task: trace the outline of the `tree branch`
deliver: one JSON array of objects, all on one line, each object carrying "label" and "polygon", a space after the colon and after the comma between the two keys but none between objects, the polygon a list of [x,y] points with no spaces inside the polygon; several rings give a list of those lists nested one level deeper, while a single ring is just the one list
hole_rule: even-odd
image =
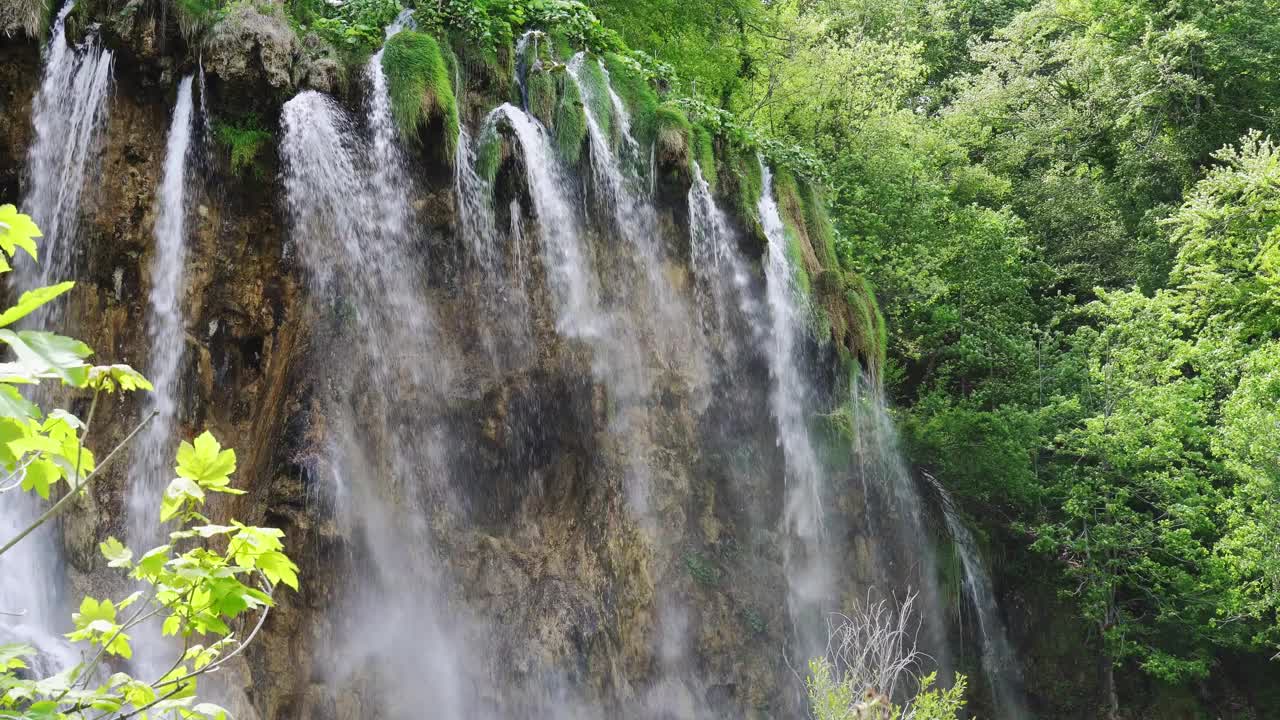
[{"label": "tree branch", "polygon": [[159,411],[153,411],[150,415],[139,423],[135,428],[94,470],[88,477],[64,496],[28,527],[0,548],[0,557],[36,529],[65,510],[70,501],[79,495],[89,484],[132,439],[157,415]]}]

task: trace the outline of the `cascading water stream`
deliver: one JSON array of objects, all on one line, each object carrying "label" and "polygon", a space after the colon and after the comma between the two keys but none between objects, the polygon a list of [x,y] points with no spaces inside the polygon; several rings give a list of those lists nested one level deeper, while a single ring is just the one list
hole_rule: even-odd
[{"label": "cascading water stream", "polygon": [[493,192],[492,186],[477,174],[475,148],[465,124],[460,122],[454,161],[454,189],[458,208],[460,230],[466,244],[472,251],[474,257],[489,278],[495,280],[501,260],[499,253],[496,223],[492,200]]},{"label": "cascading water stream", "polygon": [[1029,716],[1022,689],[1021,671],[1002,618],[990,576],[973,535],[959,516],[951,496],[941,484],[929,477],[939,498],[946,524],[955,546],[963,574],[962,585],[966,596],[978,621],[982,667],[990,687],[997,716],[1003,720],[1023,720]]},{"label": "cascading water stream", "polygon": [[937,555],[927,523],[925,505],[900,448],[897,431],[881,386],[877,378],[863,372],[852,383],[852,398],[854,457],[868,494],[876,493],[886,505],[881,519],[872,518],[876,525],[870,530],[883,540],[882,545],[899,555],[881,559],[883,573],[918,593],[917,606],[922,614],[922,631],[920,640],[924,651],[936,661],[943,682],[948,682],[954,669],[945,626],[946,604],[940,584]]},{"label": "cascading water stream", "polygon": [[587,341],[605,336],[607,323],[600,305],[599,290],[593,273],[590,256],[583,240],[579,217],[573,206],[568,181],[558,163],[547,130],[527,113],[509,104],[504,104],[490,113],[485,122],[487,133],[497,121],[505,122],[515,134],[523,152],[528,190],[541,233],[542,255],[557,310],[557,332],[570,337]]},{"label": "cascading water stream", "polygon": [[[538,40],[542,37],[543,33],[537,30],[530,30],[523,33],[516,43],[514,52],[515,64],[515,75],[514,79],[518,88],[521,105],[521,109],[527,111],[529,104],[527,81],[529,71],[535,68],[539,62],[538,57]],[[533,63],[529,62],[527,56],[531,42],[532,46]]]},{"label": "cascading water stream", "polygon": [[[107,119],[107,103],[111,89],[112,54],[99,46],[96,37],[90,36],[78,47],[72,48],[66,39],[65,22],[75,3],[69,1],[56,18],[45,54],[44,76],[33,106],[33,122],[37,136],[28,155],[29,188],[22,209],[34,218],[44,235],[40,248],[42,260],[33,273],[32,266],[16,266],[19,289],[24,291],[66,279],[70,276],[77,250],[81,199]],[[36,312],[28,322],[33,326],[46,326],[57,321],[48,308],[62,307],[55,302]]]},{"label": "cascading water stream", "polygon": [[693,167],[694,177],[688,195],[688,201],[691,247],[691,268],[698,283],[697,293],[704,329],[717,333],[725,329],[727,304],[724,279],[736,251],[732,244],[732,232],[727,219],[715,201],[708,183],[704,177],[700,165],[694,160]]},{"label": "cascading water stream", "polygon": [[[78,242],[81,199],[106,122],[113,58],[92,36],[74,49],[67,43],[65,21],[75,4],[69,1],[56,16],[45,52],[42,82],[33,104],[34,143],[28,154],[28,190],[20,209],[33,217],[45,235],[39,245],[41,262],[37,265],[15,257],[14,291],[22,292],[71,278]],[[42,653],[35,670],[53,672],[76,662],[77,656],[60,636],[67,619],[60,596],[62,570],[55,526],[49,523],[26,537],[0,559],[0,643],[12,641],[30,643]],[[31,525],[46,507],[47,503],[14,487],[0,498],[0,539],[8,540]],[[63,303],[60,299],[32,313],[23,323],[31,328],[60,330]],[[18,477],[0,479],[0,486],[7,487]]]},{"label": "cascading water stream", "polygon": [[[423,408],[435,406],[454,379],[446,348],[438,342],[433,309],[427,301],[421,263],[405,262],[417,255],[405,164],[395,139],[385,87],[371,63],[372,86],[368,105],[369,147],[345,112],[325,95],[305,91],[286,103],[282,112],[284,178],[292,242],[300,254],[314,296],[333,300],[324,311],[343,347],[325,365],[329,392],[324,446],[315,450],[318,475],[328,478],[338,524],[368,560],[348,598],[351,627],[338,651],[349,670],[371,665],[398,690],[381,703],[394,715],[428,707],[448,718],[468,715],[460,674],[466,646],[457,639],[467,622],[446,609],[443,574],[434,553],[429,518],[441,501],[446,483],[445,443],[440,431],[418,424]],[[358,673],[337,679],[358,682]]]},{"label": "cascading water stream", "polygon": [[807,312],[787,253],[788,239],[773,192],[773,171],[761,160],[763,186],[757,209],[767,241],[765,265],[768,304],[772,333],[766,344],[771,376],[771,406],[786,464],[786,489],[782,523],[785,534],[784,563],[788,587],[788,608],[804,658],[820,653],[826,639],[821,614],[833,609],[832,564],[825,536],[823,504],[823,472],[805,420],[812,407],[810,388],[800,365],[800,348],[807,334]]},{"label": "cascading water stream", "polygon": [[193,133],[193,77],[187,76],[180,82],[168,137],[162,178],[158,189],[156,222],[154,229],[155,249],[150,269],[151,289],[149,300],[148,341],[150,352],[145,371],[154,388],[149,409],[157,414],[144,430],[133,452],[128,503],[130,546],[150,548],[161,535],[158,519],[159,499],[172,474],[173,450],[176,445],[175,424],[179,407],[179,374],[184,353],[186,330],[181,301],[184,285],[190,176],[188,169]]}]

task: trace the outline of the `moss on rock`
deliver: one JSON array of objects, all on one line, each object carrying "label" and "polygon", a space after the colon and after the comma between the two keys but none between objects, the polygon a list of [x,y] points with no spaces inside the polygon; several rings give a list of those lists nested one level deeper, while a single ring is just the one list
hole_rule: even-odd
[{"label": "moss on rock", "polygon": [[450,157],[456,143],[460,121],[457,103],[453,90],[449,63],[443,50],[435,38],[415,31],[405,30],[387,40],[382,57],[382,65],[386,74],[393,117],[402,135],[408,140],[417,141],[428,120],[434,117],[440,118],[444,125],[444,142]]},{"label": "moss on rock", "polygon": [[656,109],[655,116],[657,152],[660,162],[669,167],[686,167],[690,164],[693,127],[683,110],[673,103],[664,103]]},{"label": "moss on rock", "polygon": [[703,177],[712,191],[717,190],[719,177],[714,148],[714,134],[703,125],[696,122],[692,127],[690,155],[697,162]]},{"label": "moss on rock", "polygon": [[657,94],[651,86],[647,77],[623,56],[615,53],[607,53],[604,57],[605,66],[609,73],[613,89],[622,100],[631,116],[632,134],[639,143],[647,144],[655,140],[656,129],[655,124],[660,102]]},{"label": "moss on rock", "polygon": [[571,165],[579,162],[588,131],[585,115],[585,109],[577,86],[566,74],[562,74],[562,90],[556,110],[554,126],[557,151],[565,162]]}]

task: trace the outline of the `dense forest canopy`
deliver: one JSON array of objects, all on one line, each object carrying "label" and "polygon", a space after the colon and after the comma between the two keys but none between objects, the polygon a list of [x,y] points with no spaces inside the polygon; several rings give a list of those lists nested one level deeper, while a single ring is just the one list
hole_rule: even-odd
[{"label": "dense forest canopy", "polygon": [[1010,579],[1048,565],[1079,613],[1094,625],[1111,659],[1173,683],[1208,677],[1224,652],[1269,650],[1277,643],[1276,482],[1280,474],[1279,307],[1280,153],[1270,137],[1279,121],[1280,14],[1272,3],[965,0],[720,0],[709,2],[599,0],[593,4],[602,20],[631,44],[672,65],[691,90],[770,134],[814,151],[824,167],[842,263],[871,277],[890,322],[888,381],[899,399],[914,461],[952,489],[1010,560]]}]

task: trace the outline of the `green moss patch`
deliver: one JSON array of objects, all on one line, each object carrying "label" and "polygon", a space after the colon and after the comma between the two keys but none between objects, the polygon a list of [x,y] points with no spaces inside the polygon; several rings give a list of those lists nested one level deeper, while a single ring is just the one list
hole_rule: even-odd
[{"label": "green moss patch", "polygon": [[631,117],[632,134],[640,144],[647,144],[654,141],[656,131],[655,122],[660,103],[658,96],[651,86],[647,77],[621,55],[614,53],[607,53],[604,57],[605,66],[609,73],[613,89],[622,100]]},{"label": "green moss patch", "polygon": [[505,140],[502,134],[491,128],[480,136],[476,152],[476,174],[489,183],[493,183],[503,159]]},{"label": "green moss patch", "polygon": [[694,124],[692,128],[691,147],[691,157],[697,161],[703,177],[713,192],[717,189],[719,176],[714,149],[714,136],[703,124]]},{"label": "green moss patch", "polygon": [[588,128],[584,113],[585,109],[577,85],[562,72],[562,89],[556,111],[554,124],[555,138],[558,152],[563,160],[570,165],[578,164],[588,133]]},{"label": "green moss patch", "polygon": [[665,103],[657,107],[655,114],[657,153],[662,164],[672,167],[683,167],[689,165],[693,131],[692,125],[683,110],[671,103]]},{"label": "green moss patch", "polygon": [[438,117],[443,121],[445,136],[444,141],[450,158],[456,143],[460,121],[457,103],[453,90],[449,63],[436,39],[426,34],[407,30],[396,34],[385,43],[382,59],[383,69],[386,74],[393,118],[402,135],[410,141],[420,141],[420,134],[431,118]]},{"label": "green moss patch", "polygon": [[559,87],[562,83],[564,71],[561,66],[544,66],[540,68],[531,70],[526,77],[526,90],[528,98],[528,110],[544,124],[549,126],[554,124],[560,92]]},{"label": "green moss patch", "polygon": [[609,93],[609,84],[601,64],[592,56],[588,56],[583,59],[581,70],[578,75],[578,80],[581,84],[581,99],[587,111],[591,113],[604,136],[615,142],[620,139],[616,134],[612,103]]}]

